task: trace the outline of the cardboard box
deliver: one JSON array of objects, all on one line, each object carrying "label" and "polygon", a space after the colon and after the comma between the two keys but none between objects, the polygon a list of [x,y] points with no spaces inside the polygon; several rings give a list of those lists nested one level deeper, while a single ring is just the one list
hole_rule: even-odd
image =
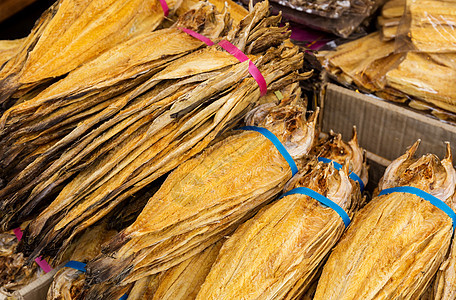
[{"label": "cardboard box", "polygon": [[421,143],[416,155],[433,153],[443,158],[446,150],[445,141],[450,141],[453,155],[453,163],[456,163],[456,126],[444,122],[402,106],[371,96],[362,94],[333,84],[327,84],[322,107],[322,127],[323,131],[333,130],[341,133],[346,140],[352,136],[352,127],[356,124],[360,146],[375,155],[374,159],[388,161],[395,159],[404,153],[407,148],[413,144],[416,140],[421,139]]}]

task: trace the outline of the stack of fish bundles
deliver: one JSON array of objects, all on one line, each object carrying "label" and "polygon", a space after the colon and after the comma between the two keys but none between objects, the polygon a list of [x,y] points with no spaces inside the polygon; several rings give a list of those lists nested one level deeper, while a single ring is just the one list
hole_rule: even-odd
[{"label": "stack of fish bundles", "polygon": [[[332,134],[330,137],[320,140],[312,151],[326,156],[318,161],[316,157],[310,158],[305,165],[284,187],[285,194],[273,203],[265,207],[255,216],[240,226],[224,244],[196,299],[299,299],[302,294],[307,291],[315,276],[319,266],[340,237],[359,205],[361,201],[359,183],[349,179],[349,166],[359,171],[364,170],[363,154],[356,141],[356,135],[349,144],[343,142],[338,135]],[[332,202],[337,208],[322,205],[319,201],[326,197],[328,202]],[[327,163],[328,159],[342,160],[343,166],[334,161]]]},{"label": "stack of fish bundles", "polygon": [[277,195],[287,182],[303,163],[303,158],[309,151],[314,141],[317,112],[306,121],[305,110],[297,100],[283,99],[279,105],[264,104],[253,110],[246,117],[246,130],[236,130],[206,150],[200,155],[182,164],[169,175],[157,193],[151,198],[142,212],[133,224],[121,232],[105,246],[103,255],[88,264],[90,283],[107,282],[115,282],[126,284],[170,268],[182,262],[223,238]]},{"label": "stack of fish bundles", "polygon": [[356,214],[351,225],[333,251],[324,267],[314,299],[418,299],[429,287],[433,278],[447,255],[455,226],[456,216],[453,210],[456,174],[453,167],[449,143],[446,157],[442,160],[432,154],[425,155],[418,159],[413,157],[419,143],[417,142],[403,155],[390,164],[379,184],[377,194],[369,203]]},{"label": "stack of fish bundles", "polygon": [[[299,74],[303,56],[299,49],[286,41],[290,34],[287,27],[279,27],[280,16],[268,16],[268,2],[263,2],[256,5],[250,14],[238,24],[234,24],[227,13],[217,13],[211,4],[202,3],[184,15],[170,28],[143,33],[115,46],[89,62],[80,66],[30,100],[17,103],[3,114],[2,149],[6,149],[2,162],[7,164],[6,186],[0,192],[2,199],[1,221],[3,228],[14,228],[21,220],[35,218],[26,229],[20,249],[32,258],[45,254],[53,255],[60,249],[65,249],[78,234],[104,217],[116,207],[160,177],[198,153],[207,146],[223,131],[231,127],[256,105],[266,88],[272,92],[308,77],[311,73]],[[227,44],[236,47],[248,55],[248,60],[241,62],[225,49]],[[189,29],[217,43],[211,46],[187,33]],[[259,83],[248,73],[255,66],[265,81]],[[179,256],[181,261],[189,257]]]},{"label": "stack of fish bundles", "polygon": [[[383,15],[379,20],[383,32],[376,32],[359,39],[340,46],[333,51],[322,51],[318,55],[326,70],[340,82],[347,85],[355,84],[362,91],[375,94],[382,98],[399,102],[406,102],[413,108],[424,110],[429,110],[436,116],[443,119],[456,121],[456,88],[452,81],[456,74],[456,33],[454,29],[454,14],[456,6],[456,1],[390,1],[383,7]],[[401,19],[410,21],[403,24],[399,25]]]}]

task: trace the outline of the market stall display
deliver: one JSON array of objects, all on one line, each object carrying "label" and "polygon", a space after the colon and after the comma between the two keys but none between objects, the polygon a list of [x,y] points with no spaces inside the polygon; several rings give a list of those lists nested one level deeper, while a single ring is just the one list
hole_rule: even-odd
[{"label": "market stall display", "polygon": [[[39,294],[48,299],[175,299],[420,299],[453,299],[456,280],[456,247],[454,243],[456,179],[449,142],[443,161],[433,154],[414,157],[419,141],[403,154],[404,148],[423,134],[425,153],[439,153],[425,138],[434,133],[432,143],[453,139],[453,125],[410,110],[429,110],[440,119],[456,121],[454,80],[456,68],[455,0],[349,0],[345,1],[279,0],[246,3],[248,10],[232,1],[160,0],[59,0],[44,13],[26,38],[0,42],[0,296],[29,299]],[[348,135],[353,127],[353,138],[346,143],[338,132]],[[371,93],[400,105],[356,93]],[[415,114],[424,125],[412,130]],[[327,83],[328,76],[349,89]],[[301,25],[286,24],[287,17]],[[302,23],[327,32],[310,30]]]}]

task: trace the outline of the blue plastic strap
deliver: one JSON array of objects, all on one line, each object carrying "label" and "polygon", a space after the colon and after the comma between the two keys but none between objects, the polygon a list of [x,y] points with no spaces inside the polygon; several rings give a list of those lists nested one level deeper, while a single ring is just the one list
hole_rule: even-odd
[{"label": "blue plastic strap", "polygon": [[64,267],[68,267],[84,272],[86,272],[85,266],[86,268],[86,263],[84,263],[77,261],[73,261],[71,260],[67,262]]},{"label": "blue plastic strap", "polygon": [[311,189],[304,187],[299,187],[294,189],[293,189],[282,195],[280,198],[293,194],[300,194],[308,196],[316,200],[326,206],[329,207],[335,211],[342,219],[346,228],[351,223],[350,219],[347,213],[337,204],[328,198],[316,192]]},{"label": "blue plastic strap", "polygon": [[[363,182],[359,176],[355,173],[354,172],[350,172],[349,177],[350,178],[353,180],[358,182],[360,186],[360,190],[362,193],[365,187]],[[330,163],[332,162],[335,168],[335,169],[340,170],[342,169],[342,165],[330,159],[322,157],[318,157],[318,161],[326,163]]]},{"label": "blue plastic strap", "polygon": [[292,176],[294,176],[298,171],[297,165],[291,156],[283,145],[277,137],[271,132],[265,128],[253,126],[247,126],[239,128],[239,130],[244,130],[255,131],[260,133],[272,142],[277,149],[282,155],[288,163],[290,167],[292,172]]},{"label": "blue plastic strap", "polygon": [[124,294],[121,298],[118,299],[120,300],[126,300],[128,298],[128,294]]},{"label": "blue plastic strap", "polygon": [[379,196],[397,192],[404,193],[413,194],[421,198],[430,202],[430,203],[444,212],[452,219],[453,225],[453,232],[456,228],[456,214],[446,203],[434,196],[422,190],[415,187],[407,186],[399,186],[401,187],[396,187],[383,190],[379,193]]}]

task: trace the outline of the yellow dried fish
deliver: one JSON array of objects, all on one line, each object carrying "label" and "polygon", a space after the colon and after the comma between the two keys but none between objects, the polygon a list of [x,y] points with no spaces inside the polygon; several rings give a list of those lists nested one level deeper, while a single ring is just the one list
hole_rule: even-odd
[{"label": "yellow dried fish", "polygon": [[[113,280],[127,283],[158,272],[177,264],[197,253],[220,239],[250,213],[273,197],[291,176],[290,168],[285,160],[269,140],[257,132],[242,131],[217,143],[199,156],[184,163],[170,174],[158,192],[150,200],[134,224],[120,233],[105,249],[110,257],[101,257],[89,264],[88,268],[94,280]],[[266,127],[282,141],[293,158],[298,159],[309,151],[313,141],[316,114],[306,123],[304,119],[304,109],[297,105],[283,105],[276,107],[260,107],[252,111],[246,118],[247,124]]]},{"label": "yellow dried fish", "polygon": [[[331,254],[325,266],[317,288],[315,299],[340,299],[417,299],[426,290],[448,250],[453,229],[451,219],[442,211],[427,201],[415,195],[400,193],[393,193],[376,197],[356,214],[350,226]],[[450,148],[448,143],[446,157],[441,162],[435,155],[429,154],[417,159],[412,158],[418,146],[418,141],[402,156],[391,163],[379,184],[378,191],[399,186],[413,186],[431,194],[443,201],[449,203],[454,192],[456,176],[452,163]]]},{"label": "yellow dried fish", "polygon": [[411,1],[409,8],[411,17],[410,36],[412,42],[416,49],[422,52],[439,52],[456,52],[456,31],[455,27],[456,21],[456,1],[422,0],[419,1]]},{"label": "yellow dried fish", "polygon": [[[219,254],[197,297],[198,300],[219,299],[298,299],[309,285],[318,266],[343,233],[345,226],[340,216],[332,209],[321,205],[317,200],[305,195],[294,194],[283,197],[260,211],[256,216],[239,227],[231,237],[226,241]],[[307,187],[329,198],[343,208],[351,216],[356,208],[360,199],[359,190],[354,189],[348,177],[348,164],[339,172],[330,164],[319,162],[314,159],[303,168],[285,187],[284,192],[299,187]]]},{"label": "yellow dried fish", "polygon": [[453,83],[453,78],[456,78],[456,69],[451,68],[444,65],[438,64],[425,54],[409,52],[397,68],[386,73],[386,78],[388,86],[403,92],[407,94],[424,100],[449,111],[456,112],[456,101],[454,100],[456,96],[456,87]]},{"label": "yellow dried fish", "polygon": [[[164,18],[163,10],[158,0],[130,0],[126,1],[110,0],[83,1],[79,0],[62,0],[57,2],[46,16],[47,20],[37,35],[31,38],[31,48],[28,42],[23,45],[19,54],[0,71],[0,79],[6,79],[1,83],[3,91],[1,99],[6,100],[12,93],[23,85],[38,84],[50,78],[54,78],[65,74],[96,57],[108,49],[136,35],[154,30]],[[180,2],[172,0],[166,2],[172,11],[179,6]],[[23,55],[26,50],[27,55]]]},{"label": "yellow dried fish", "polygon": [[151,299],[156,300],[191,300],[195,299],[205,279],[217,257],[219,251],[223,244],[223,240],[210,246],[203,251],[183,262],[163,272],[160,279],[160,282],[154,295]]}]

